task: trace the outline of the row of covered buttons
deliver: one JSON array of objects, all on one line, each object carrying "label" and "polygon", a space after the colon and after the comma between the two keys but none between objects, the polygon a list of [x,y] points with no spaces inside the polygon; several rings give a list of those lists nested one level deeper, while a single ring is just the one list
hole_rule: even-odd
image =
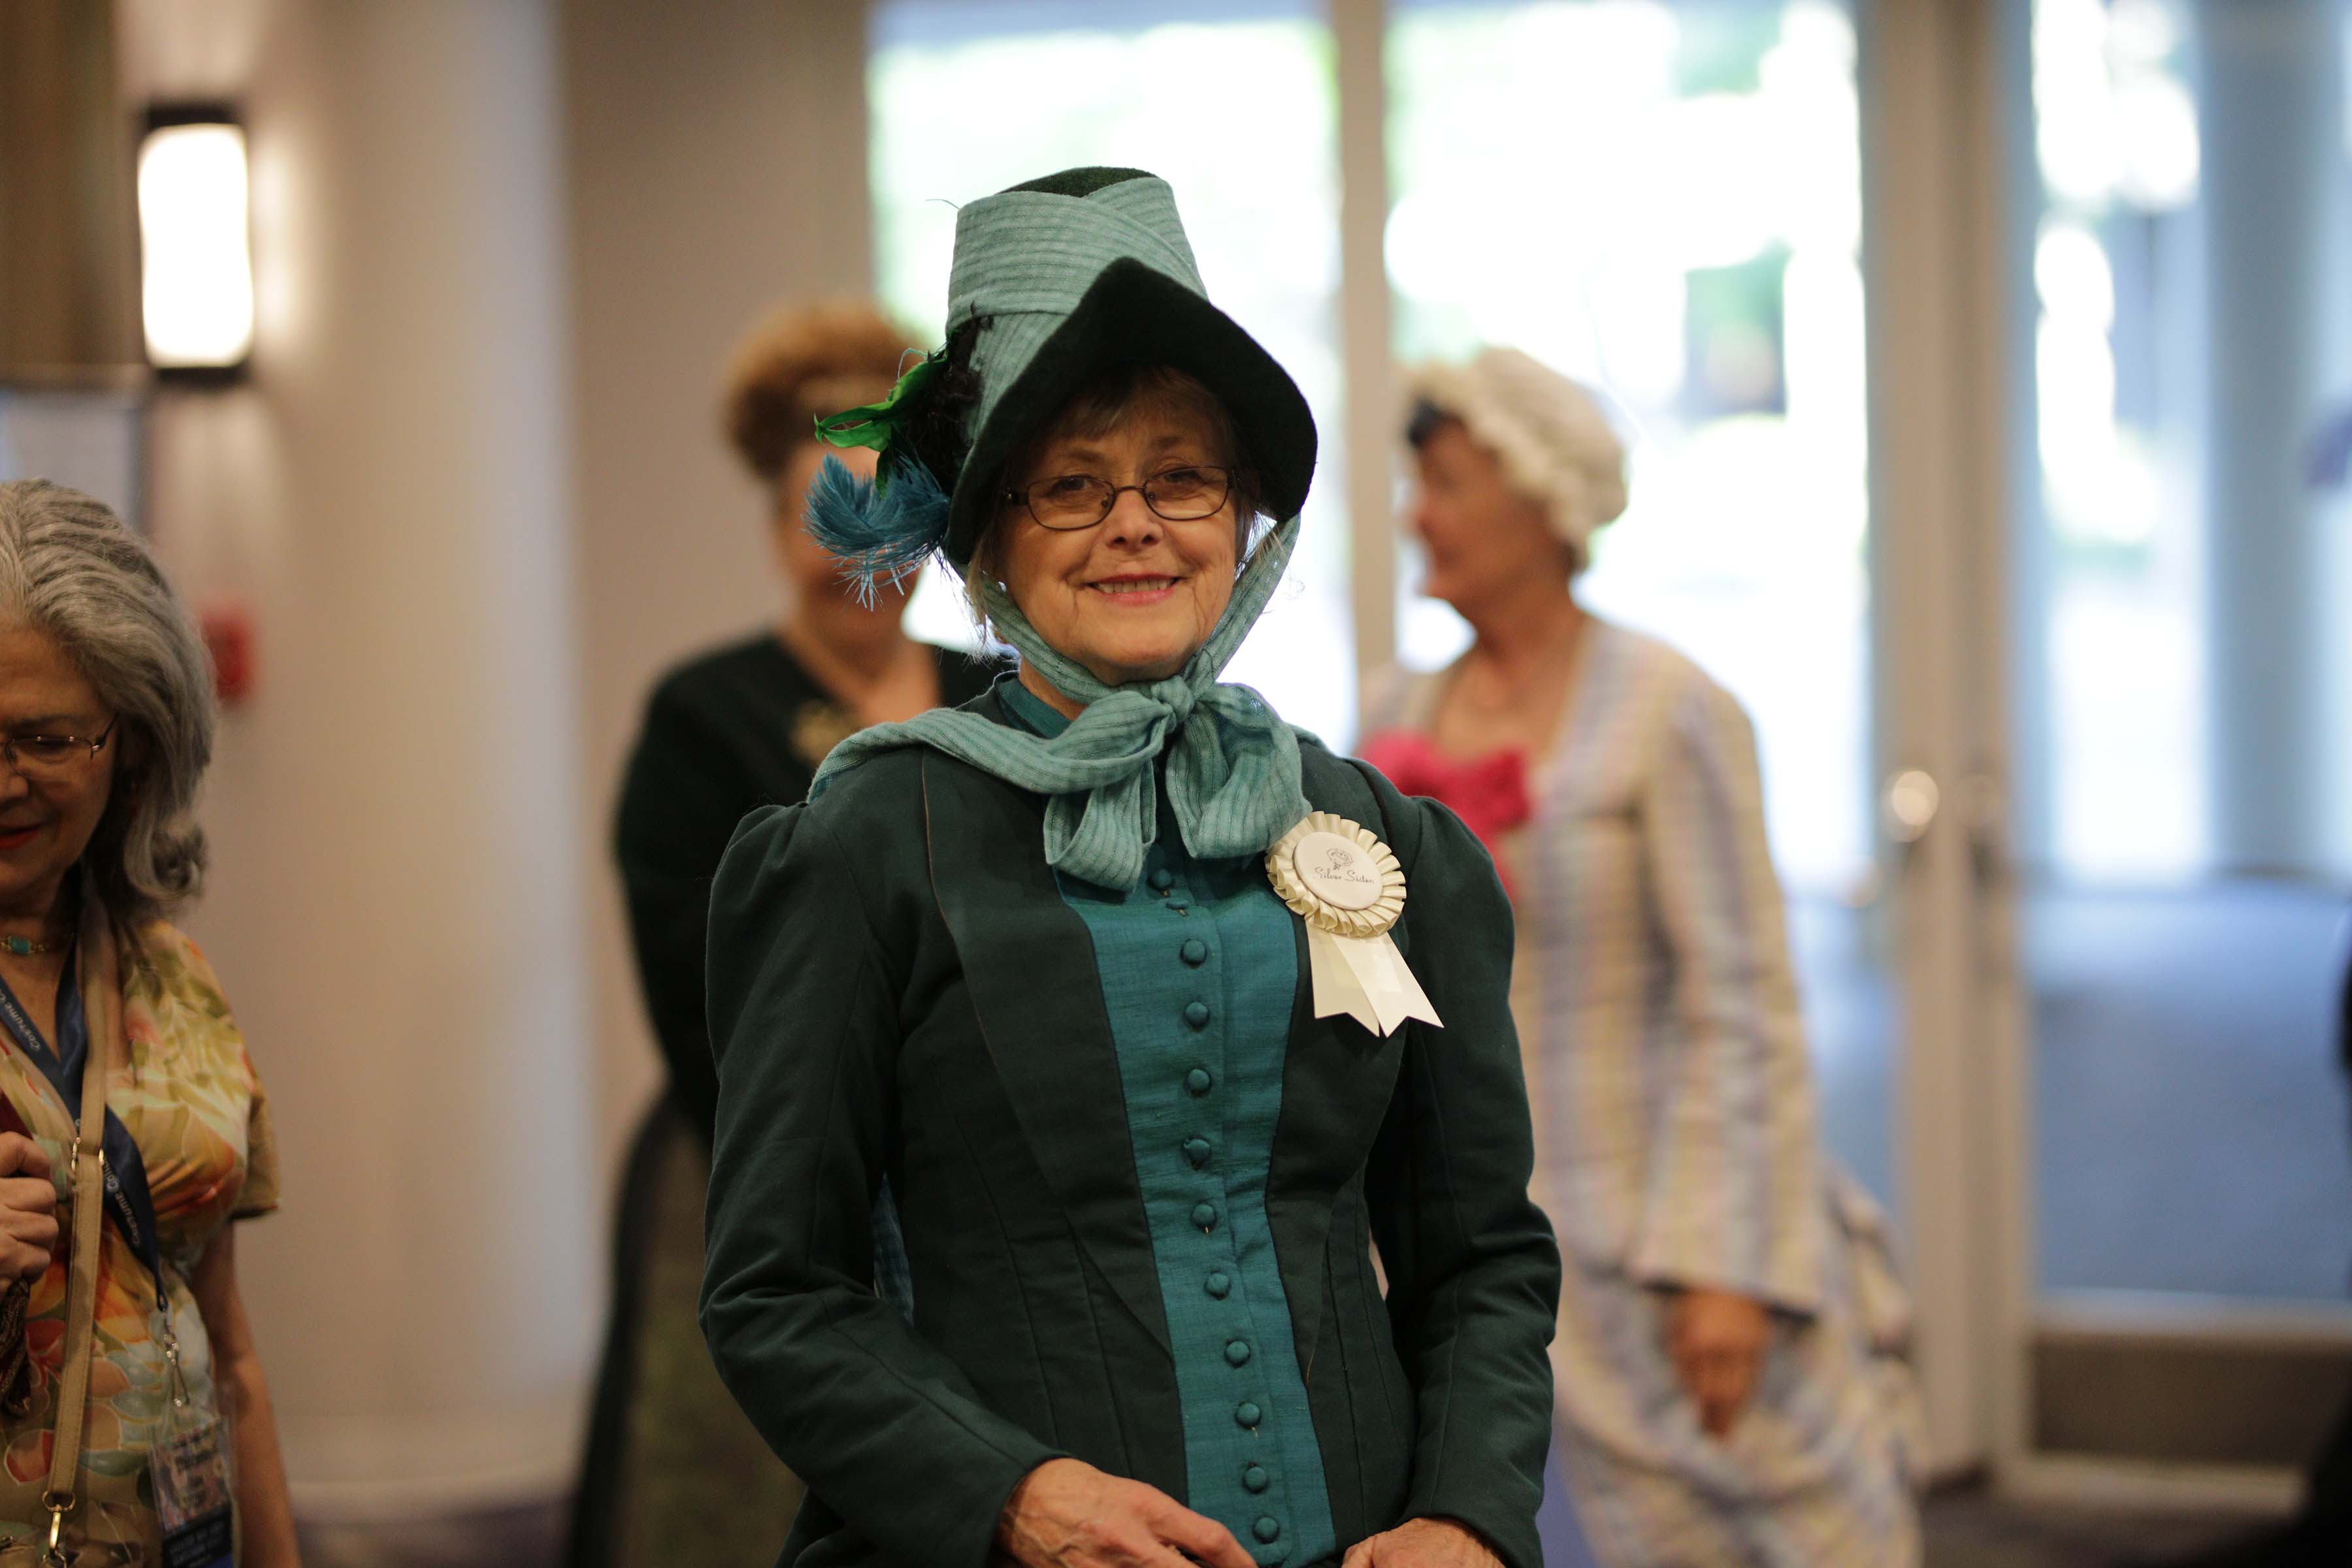
[{"label": "row of covered buttons", "polygon": [[[1253,1494],[1264,1493],[1271,1484],[1271,1475],[1260,1465],[1252,1462],[1244,1468],[1242,1479],[1244,1488]],[[1270,1545],[1279,1540],[1281,1530],[1280,1522],[1270,1516],[1263,1516],[1253,1522],[1253,1534],[1259,1542]],[[1255,1431],[1263,1419],[1263,1411],[1255,1403],[1244,1401],[1236,1406],[1235,1418],[1238,1425]]]},{"label": "row of covered buttons", "polygon": [[[1213,1147],[1206,1138],[1195,1135],[1181,1145],[1181,1152],[1194,1170],[1205,1169],[1213,1155]],[[1263,1494],[1271,1484],[1271,1476],[1263,1466],[1254,1463],[1245,1466],[1241,1479],[1251,1494]],[[1280,1521],[1268,1515],[1254,1521],[1251,1532],[1259,1543],[1271,1546],[1281,1538]],[[1195,1030],[1205,1029],[1213,1018],[1213,1009],[1203,1001],[1195,999],[1183,1008],[1184,1021]],[[1194,1098],[1204,1097],[1213,1086],[1213,1078],[1205,1068],[1195,1067],[1187,1073],[1184,1085]],[[1179,957],[1189,966],[1199,968],[1210,956],[1206,943],[1196,937],[1182,942]],[[1236,1370],[1249,1363],[1254,1352],[1246,1340],[1234,1339],[1225,1346],[1225,1360]],[[1209,1273],[1203,1286],[1211,1298],[1223,1300],[1230,1295],[1233,1282],[1228,1274],[1219,1270]],[[1236,1423],[1253,1430],[1263,1421],[1263,1410],[1254,1402],[1244,1401],[1235,1407]],[[1192,1209],[1191,1218],[1205,1234],[1213,1230],[1219,1215],[1214,1205],[1203,1201]],[[1151,872],[1148,880],[1154,890],[1172,898],[1173,876],[1163,868]],[[1179,906],[1178,914],[1188,912]]]},{"label": "row of covered buttons", "polygon": [[[1187,965],[1197,968],[1204,964],[1208,957],[1208,949],[1204,941],[1195,938],[1185,941],[1180,948],[1180,956]],[[1204,1029],[1212,1020],[1213,1011],[1205,1002],[1196,999],[1183,1008],[1184,1020],[1195,1030]],[[1163,868],[1154,869],[1148,878],[1150,887],[1172,900],[1173,876]],[[1171,905],[1179,915],[1190,912],[1184,907]]]}]

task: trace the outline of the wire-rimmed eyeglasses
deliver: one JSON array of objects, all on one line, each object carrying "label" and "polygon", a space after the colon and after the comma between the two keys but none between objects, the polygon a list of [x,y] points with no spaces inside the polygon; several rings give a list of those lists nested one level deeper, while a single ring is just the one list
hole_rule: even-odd
[{"label": "wire-rimmed eyeglasses", "polygon": [[26,779],[56,779],[65,776],[79,764],[94,757],[105,747],[119,721],[119,714],[93,737],[67,734],[35,733],[0,736],[0,759],[5,759],[9,768]]},{"label": "wire-rimmed eyeglasses", "polygon": [[1150,510],[1166,521],[1195,521],[1213,515],[1223,506],[1233,489],[1234,471],[1221,467],[1181,465],[1160,470],[1137,484],[1116,486],[1099,476],[1080,473],[1062,475],[1041,480],[1024,489],[1007,489],[1003,497],[1007,503],[1023,503],[1040,526],[1057,531],[1072,531],[1096,526],[1108,518],[1120,495],[1130,490],[1139,493]]}]

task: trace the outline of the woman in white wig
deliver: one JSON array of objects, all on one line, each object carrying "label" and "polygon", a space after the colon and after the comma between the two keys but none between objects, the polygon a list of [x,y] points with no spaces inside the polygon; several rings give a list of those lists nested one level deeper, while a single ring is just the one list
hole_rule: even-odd
[{"label": "woman in white wig", "polygon": [[1490,347],[1468,362],[1415,371],[1409,436],[1420,475],[1412,522],[1427,552],[1426,594],[1450,603],[1475,630],[1475,644],[1452,668],[1401,685],[1384,732],[1365,748],[1405,791],[1444,799],[1486,839],[1505,873],[1518,924],[1513,996],[1537,1129],[1536,1197],[1557,1225],[1566,1264],[1554,1360],[1560,1471],[1591,1552],[1604,1567],[1898,1565],[1917,1561],[1916,1394],[1904,1353],[1908,1315],[1874,1209],[1823,1157],[1777,881],[1767,851],[1753,732],[1738,703],[1675,649],[1588,615],[1572,591],[1595,531],[1626,506],[1622,445],[1589,392],[1519,352]]}]

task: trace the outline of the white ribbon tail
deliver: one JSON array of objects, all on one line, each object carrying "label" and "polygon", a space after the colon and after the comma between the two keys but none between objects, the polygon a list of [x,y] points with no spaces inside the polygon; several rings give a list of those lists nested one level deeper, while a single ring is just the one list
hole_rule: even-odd
[{"label": "white ribbon tail", "polygon": [[1346,1013],[1380,1036],[1391,1036],[1410,1017],[1442,1026],[1442,1021],[1389,934],[1364,939],[1339,936],[1310,924],[1307,931],[1315,1013],[1318,1018]]}]

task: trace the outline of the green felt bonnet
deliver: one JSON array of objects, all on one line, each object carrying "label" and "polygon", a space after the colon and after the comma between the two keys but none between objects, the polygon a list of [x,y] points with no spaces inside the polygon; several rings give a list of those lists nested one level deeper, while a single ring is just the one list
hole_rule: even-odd
[{"label": "green felt bonnet", "polygon": [[[938,551],[961,572],[1000,503],[1004,466],[1092,377],[1121,363],[1167,364],[1201,381],[1230,411],[1267,514],[1286,521],[1303,508],[1318,449],[1314,420],[1296,384],[1265,350],[1208,299],[1168,184],[1140,170],[1095,167],[1066,170],[968,204],[959,214],[950,286],[947,346],[913,368],[885,402],[819,421],[819,436],[835,445],[873,447],[882,453],[877,483],[866,486],[832,462],[811,492],[809,522],[817,538],[865,578],[902,575]],[[941,438],[940,407],[958,398]]]}]

